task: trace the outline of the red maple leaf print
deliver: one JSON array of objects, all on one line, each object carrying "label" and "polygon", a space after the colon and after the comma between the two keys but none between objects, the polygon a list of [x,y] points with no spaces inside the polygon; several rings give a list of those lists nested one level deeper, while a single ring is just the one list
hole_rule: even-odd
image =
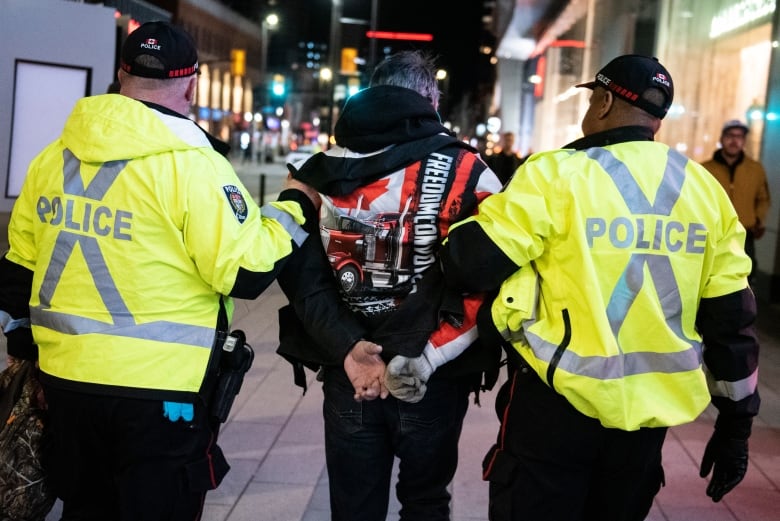
[{"label": "red maple leaf print", "polygon": [[[334,205],[340,208],[348,209],[369,210],[371,202],[388,192],[387,187],[389,182],[389,178],[382,178],[368,185],[363,186],[349,194],[341,196],[335,196],[331,198]],[[360,208],[357,207],[360,202]]]}]

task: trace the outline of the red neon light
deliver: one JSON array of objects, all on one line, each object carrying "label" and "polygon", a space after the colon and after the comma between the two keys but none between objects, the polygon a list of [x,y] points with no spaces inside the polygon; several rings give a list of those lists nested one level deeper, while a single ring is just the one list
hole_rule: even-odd
[{"label": "red neon light", "polygon": [[132,33],[134,31],[139,28],[141,24],[136,19],[132,18],[128,21],[128,34]]},{"label": "red neon light", "polygon": [[581,48],[585,48],[585,42],[578,40],[554,40],[550,45],[550,47],[566,47]]},{"label": "red neon light", "polygon": [[367,31],[365,35],[369,38],[416,41],[433,41],[433,35],[428,33],[409,33],[401,32],[379,31]]},{"label": "red neon light", "polygon": [[[128,21],[128,34],[129,34],[136,30],[142,24],[135,19],[131,17]],[[119,10],[115,10],[114,16],[118,21],[123,15]]]}]

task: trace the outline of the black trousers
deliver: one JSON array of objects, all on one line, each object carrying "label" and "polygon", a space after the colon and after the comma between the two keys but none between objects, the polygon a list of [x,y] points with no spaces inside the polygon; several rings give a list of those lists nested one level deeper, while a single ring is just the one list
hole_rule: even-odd
[{"label": "black trousers", "polygon": [[342,368],[328,368],[324,374],[324,397],[325,443],[332,521],[384,521],[387,517],[392,471],[395,456],[400,460],[396,493],[401,506],[399,514],[401,521],[445,521],[450,519],[450,494],[447,488],[454,476],[458,462],[458,445],[464,418],[467,410],[470,387],[467,380],[435,377],[428,382],[424,398],[417,403],[408,403],[391,397],[356,403],[352,386]]},{"label": "black trousers", "polygon": [[200,519],[206,491],[216,487],[230,468],[216,442],[217,432],[203,405],[196,402],[194,420],[173,422],[163,417],[162,401],[107,397],[67,391],[48,386],[44,389],[49,409],[46,437],[48,445],[45,452],[44,465],[57,496],[63,501],[62,521],[196,521]]},{"label": "black trousers", "polygon": [[543,383],[533,370],[522,363],[510,370],[510,376],[497,395],[496,409],[502,424],[496,442],[483,461],[484,479],[489,481],[489,520],[497,521],[641,521],[647,516],[655,496],[665,481],[660,457],[667,428],[642,429],[631,432],[605,428],[599,422],[580,413],[566,400]]}]

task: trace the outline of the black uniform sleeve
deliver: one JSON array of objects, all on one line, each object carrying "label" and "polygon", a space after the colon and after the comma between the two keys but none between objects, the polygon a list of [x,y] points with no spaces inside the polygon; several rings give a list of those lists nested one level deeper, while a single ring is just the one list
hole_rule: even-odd
[{"label": "black uniform sleeve", "polygon": [[506,278],[520,268],[493,243],[476,222],[469,222],[451,230],[441,250],[441,263],[447,284],[464,292],[488,292],[496,290]]},{"label": "black uniform sleeve", "polygon": [[[756,373],[759,359],[759,343],[753,326],[756,316],[756,305],[754,296],[750,288],[715,298],[702,299],[697,316],[697,326],[703,338],[704,347],[703,356],[705,365],[716,381],[731,382],[738,382],[746,380]],[[712,396],[712,402],[721,414],[736,417],[753,417],[758,413],[760,399],[757,387],[752,393],[738,400],[723,396]]]},{"label": "black uniform sleeve", "polygon": [[[283,267],[300,247],[291,238],[292,254],[278,260],[271,271],[265,272],[255,272],[243,268],[239,268],[234,285],[229,294],[230,297],[245,299],[255,299],[276,280]],[[306,223],[316,223],[318,219],[317,211],[310,199],[302,191],[291,189],[281,191],[278,201],[293,201],[299,203],[302,209]]]},{"label": "black uniform sleeve", "polygon": [[[31,293],[33,272],[24,267],[8,260],[5,255],[0,260],[0,310],[6,313],[13,319],[29,318],[29,301]],[[38,356],[37,347],[34,343],[30,327],[20,327],[6,333],[8,354],[14,357],[29,360],[37,360]]]}]

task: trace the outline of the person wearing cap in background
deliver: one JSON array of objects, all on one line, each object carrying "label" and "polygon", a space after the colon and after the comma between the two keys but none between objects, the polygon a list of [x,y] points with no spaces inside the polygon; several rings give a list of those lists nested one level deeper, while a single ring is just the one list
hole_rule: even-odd
[{"label": "person wearing cap in background", "polygon": [[39,355],[40,377],[48,404],[51,449],[44,462],[53,488],[63,503],[63,520],[156,519],[191,521],[200,519],[206,491],[215,488],[230,468],[216,442],[219,423],[209,411],[221,346],[233,312],[232,298],[255,298],[273,281],[279,270],[307,236],[302,227],[306,219],[316,219],[320,200],[314,191],[292,180],[277,202],[258,209],[223,154],[226,148],[187,117],[195,89],[199,62],[194,41],[183,29],[166,22],[145,23],[128,36],[121,51],[120,94],[104,94],[80,99],[66,121],[62,134],[33,159],[9,223],[9,250],[0,261],[0,319],[11,356],[34,359]]},{"label": "person wearing cap in background", "polygon": [[752,262],[752,266],[749,279],[752,286],[757,267],[755,253],[755,240],[761,238],[765,232],[765,221],[770,205],[770,197],[765,170],[761,163],[747,156],[744,151],[749,127],[739,120],[729,120],[723,125],[720,137],[720,148],[715,151],[711,159],[702,164],[717,179],[726,191],[739,217],[739,220],[746,229],[745,250]]},{"label": "person wearing cap in background", "polygon": [[661,451],[668,427],[694,421],[711,402],[720,412],[702,457],[700,477],[712,474],[705,493],[717,502],[743,479],[748,465],[748,439],[760,402],[757,387],[758,342],[753,327],[757,307],[747,279],[751,263],[742,248],[745,231],[724,191],[705,168],[654,138],[673,99],[672,76],[655,58],[626,54],[611,61],[597,73],[595,81],[578,85],[593,90],[581,126],[584,136],[560,149],[536,154],[523,164],[501,193],[489,196],[480,204],[478,214],[452,227],[442,249],[442,265],[447,283],[466,292],[498,291],[480,326],[480,337],[503,343],[508,355],[509,378],[496,395],[496,406],[501,424],[497,440],[483,460],[484,479],[490,482],[489,520],[531,520],[644,520],[664,480]]}]

